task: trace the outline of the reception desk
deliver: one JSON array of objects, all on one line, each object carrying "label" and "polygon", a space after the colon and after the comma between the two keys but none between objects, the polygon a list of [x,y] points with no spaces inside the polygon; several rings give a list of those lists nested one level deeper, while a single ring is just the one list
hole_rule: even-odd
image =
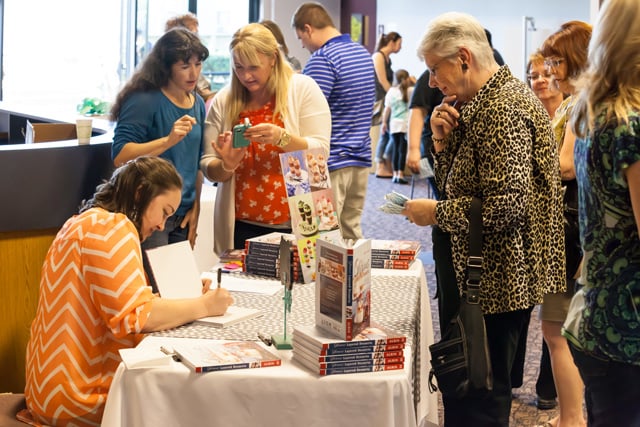
[{"label": "reception desk", "polygon": [[111,175],[113,168],[111,157],[112,124],[104,120],[94,119],[93,126],[96,134],[88,145],[78,145],[77,140],[25,144],[21,132],[20,123],[25,121],[60,123],[65,122],[74,123],[76,117],[72,115],[67,119],[55,114],[23,110],[0,102],[0,128],[9,134],[11,140],[19,143],[0,145],[0,198],[2,205],[0,212],[0,252],[2,259],[0,266],[0,341],[0,362],[3,372],[0,376],[0,392],[22,392],[24,388],[24,359],[30,324],[36,310],[41,266],[49,246],[64,221],[76,212],[82,200],[91,196],[97,184]]}]

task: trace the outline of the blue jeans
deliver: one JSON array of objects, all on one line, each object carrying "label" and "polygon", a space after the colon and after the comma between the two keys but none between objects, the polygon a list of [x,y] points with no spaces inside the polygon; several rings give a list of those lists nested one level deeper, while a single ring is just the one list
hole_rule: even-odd
[{"label": "blue jeans", "polygon": [[587,412],[587,422],[589,427],[606,427],[613,426],[640,427],[640,386],[640,366],[616,362],[584,353],[570,344],[570,348],[576,365],[579,371],[585,386],[585,400]]}]

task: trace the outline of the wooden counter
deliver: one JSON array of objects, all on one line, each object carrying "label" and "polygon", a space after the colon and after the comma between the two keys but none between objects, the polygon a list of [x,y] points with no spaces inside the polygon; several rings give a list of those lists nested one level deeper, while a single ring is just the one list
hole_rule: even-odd
[{"label": "wooden counter", "polygon": [[[2,368],[0,379],[0,392],[22,392],[24,388],[25,350],[29,335],[29,329],[36,310],[41,269],[46,253],[58,230],[69,217],[77,212],[81,201],[93,195],[96,186],[111,175],[113,168],[111,157],[112,125],[103,120],[94,120],[94,129],[103,135],[92,137],[90,145],[78,145],[77,140],[31,144],[23,143],[0,145],[0,198],[2,205],[0,212],[0,287],[0,361]],[[5,103],[0,103],[0,129],[5,128],[8,122],[17,123],[28,118],[44,122],[66,122],[57,117],[38,114],[29,114],[11,109]],[[67,122],[72,123],[75,118],[71,117]]]}]

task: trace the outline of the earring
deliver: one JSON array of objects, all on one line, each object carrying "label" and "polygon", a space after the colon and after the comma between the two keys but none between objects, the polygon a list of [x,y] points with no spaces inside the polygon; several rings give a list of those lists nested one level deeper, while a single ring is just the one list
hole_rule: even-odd
[{"label": "earring", "polygon": [[467,71],[468,69],[468,65],[465,63],[463,63],[462,62],[461,67],[463,71]]}]

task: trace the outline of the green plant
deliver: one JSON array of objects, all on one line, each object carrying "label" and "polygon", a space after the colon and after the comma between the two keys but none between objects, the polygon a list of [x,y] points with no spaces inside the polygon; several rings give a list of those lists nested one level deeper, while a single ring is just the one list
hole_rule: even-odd
[{"label": "green plant", "polygon": [[85,115],[104,115],[108,113],[109,106],[107,102],[103,101],[98,98],[84,98],[81,104],[78,104],[77,109],[78,113]]}]

